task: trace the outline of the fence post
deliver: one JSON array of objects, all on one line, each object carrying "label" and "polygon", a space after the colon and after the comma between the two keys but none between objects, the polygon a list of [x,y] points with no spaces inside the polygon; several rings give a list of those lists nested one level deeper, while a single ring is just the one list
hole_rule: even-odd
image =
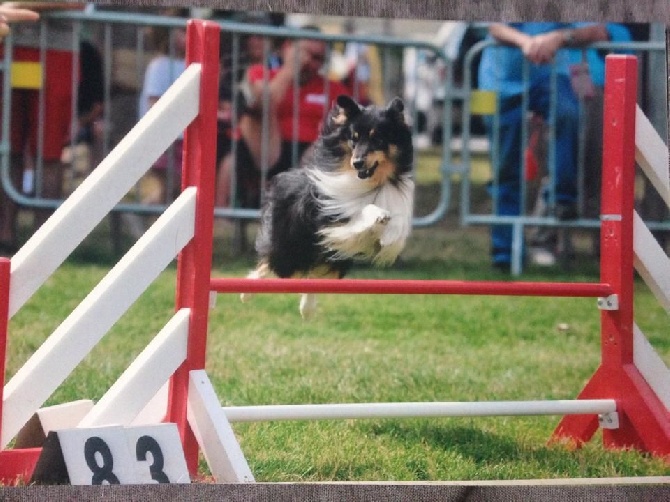
[{"label": "fence post", "polygon": [[170,382],[167,421],[177,423],[180,433],[189,471],[193,475],[197,474],[198,446],[192,431],[187,422],[187,403],[190,370],[204,369],[205,363],[212,255],[214,196],[216,152],[216,114],[218,98],[219,52],[219,26],[211,22],[190,20],[187,29],[187,65],[197,63],[202,65],[198,116],[188,127],[184,135],[182,177],[182,190],[191,186],[197,186],[197,193],[194,237],[178,256],[176,310],[189,307],[190,313],[187,359],[174,374]]},{"label": "fence post", "polygon": [[[580,399],[611,398],[617,399],[618,427],[603,429],[603,443],[609,447],[628,448],[632,447],[662,455],[670,454],[670,422],[668,412],[634,365],[633,352],[633,290],[634,268],[633,233],[635,158],[635,123],[637,92],[637,59],[633,56],[607,56],[604,110],[601,221],[601,282],[610,284],[616,298],[601,310],[601,365],[579,396]],[[579,445],[589,440],[598,428],[598,416],[565,416],[554,433],[554,439],[569,438]]]}]

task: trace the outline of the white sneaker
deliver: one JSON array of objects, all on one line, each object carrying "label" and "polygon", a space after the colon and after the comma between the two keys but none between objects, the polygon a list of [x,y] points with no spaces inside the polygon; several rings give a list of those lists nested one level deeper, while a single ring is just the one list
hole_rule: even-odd
[{"label": "white sneaker", "polygon": [[540,266],[554,266],[557,260],[555,254],[550,250],[546,248],[542,247],[533,247],[529,249],[530,261],[534,264]]}]

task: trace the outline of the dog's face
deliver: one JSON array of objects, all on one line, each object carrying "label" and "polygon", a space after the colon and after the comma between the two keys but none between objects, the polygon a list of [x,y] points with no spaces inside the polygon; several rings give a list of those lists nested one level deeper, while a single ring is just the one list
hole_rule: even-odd
[{"label": "dog's face", "polygon": [[347,152],[341,168],[353,172],[360,180],[368,180],[378,185],[394,179],[411,170],[413,155],[411,133],[403,114],[404,106],[401,98],[394,98],[386,108],[370,107],[363,108],[348,96],[339,96],[336,101],[338,110],[330,118],[340,129],[340,136]]}]

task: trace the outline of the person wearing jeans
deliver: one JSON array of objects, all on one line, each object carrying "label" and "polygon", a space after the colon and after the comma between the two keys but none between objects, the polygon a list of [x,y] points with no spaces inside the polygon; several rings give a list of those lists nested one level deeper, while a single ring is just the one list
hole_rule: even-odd
[{"label": "person wearing jeans", "polygon": [[[493,208],[496,215],[519,216],[521,209],[521,170],[524,147],[521,142],[526,119],[523,107],[523,92],[527,91],[529,111],[539,115],[548,123],[555,121],[555,201],[554,213],[558,219],[576,218],[577,159],[578,145],[579,111],[578,101],[571,84],[568,51],[558,50],[564,48],[582,47],[594,42],[609,39],[604,25],[594,24],[576,26],[564,23],[526,23],[502,24],[496,23],[489,27],[490,36],[500,44],[484,48],[479,69],[479,88],[497,92],[499,107],[499,162],[494,167],[498,183],[490,185],[489,191],[497,205]],[[510,269],[512,250],[512,227],[508,225],[493,225],[491,233],[492,263],[495,268]],[[556,65],[556,98],[555,117],[551,117],[552,64]],[[493,119],[489,117],[486,122],[488,134],[493,139]],[[524,59],[528,60],[528,84],[524,80]]]}]

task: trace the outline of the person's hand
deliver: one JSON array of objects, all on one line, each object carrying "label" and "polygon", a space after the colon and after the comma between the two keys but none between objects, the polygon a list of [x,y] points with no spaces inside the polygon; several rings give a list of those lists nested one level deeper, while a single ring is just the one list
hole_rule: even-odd
[{"label": "person's hand", "polygon": [[312,54],[308,48],[307,41],[303,40],[296,43],[299,57],[298,64],[300,69],[302,70],[310,64],[312,60]]},{"label": "person's hand", "polygon": [[297,66],[298,72],[301,72],[312,63],[312,55],[308,46],[308,41],[304,40],[297,40],[290,44],[287,48],[284,54],[284,59],[283,66],[293,72]]},{"label": "person's hand", "polygon": [[563,35],[559,30],[547,33],[541,34],[529,37],[521,47],[524,55],[530,62],[537,64],[546,64],[551,62],[559,48],[563,45]]},{"label": "person's hand", "polygon": [[5,37],[10,32],[10,24],[15,22],[30,21],[35,21],[39,18],[39,14],[29,9],[21,8],[11,3],[7,3],[3,4],[0,4],[0,39]]}]

